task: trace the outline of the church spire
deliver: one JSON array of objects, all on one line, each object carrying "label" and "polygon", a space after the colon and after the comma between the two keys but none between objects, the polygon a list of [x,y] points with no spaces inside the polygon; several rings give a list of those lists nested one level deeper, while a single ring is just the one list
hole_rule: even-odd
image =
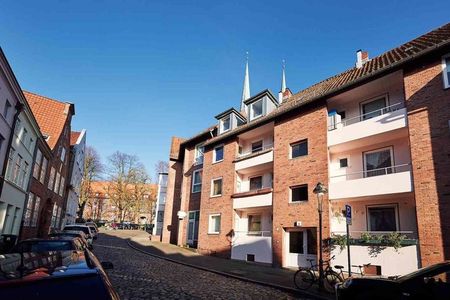
[{"label": "church spire", "polygon": [[291,92],[288,87],[287,89],[286,83],[286,79],[285,70],[286,64],[284,59],[282,62],[282,72],[281,89],[278,96],[278,101],[281,105],[282,101],[288,98],[293,94]]},{"label": "church spire", "polygon": [[246,52],[246,58],[245,75],[244,79],[242,95],[241,100],[241,111],[246,111],[246,106],[244,103],[244,101],[250,98],[250,85],[249,76],[248,57],[248,52]]}]

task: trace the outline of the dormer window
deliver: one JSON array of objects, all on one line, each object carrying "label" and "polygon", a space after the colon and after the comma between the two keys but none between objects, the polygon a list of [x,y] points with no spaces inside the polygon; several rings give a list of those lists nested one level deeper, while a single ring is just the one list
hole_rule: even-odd
[{"label": "dormer window", "polygon": [[251,104],[251,119],[255,119],[263,115],[263,99],[261,99]]},{"label": "dormer window", "polygon": [[230,130],[231,126],[231,119],[229,114],[228,116],[227,116],[222,119],[221,120],[221,131],[222,133],[227,131]]}]

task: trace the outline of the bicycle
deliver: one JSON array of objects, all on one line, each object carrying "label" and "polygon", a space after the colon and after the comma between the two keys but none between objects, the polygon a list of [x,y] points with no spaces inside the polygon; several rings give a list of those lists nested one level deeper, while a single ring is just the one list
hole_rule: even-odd
[{"label": "bicycle", "polygon": [[[319,265],[313,263],[314,259],[307,259],[311,266],[309,267],[301,267],[294,275],[294,283],[297,288],[301,290],[306,290],[310,288],[313,284],[319,281],[319,276],[315,273],[319,269]],[[334,288],[336,283],[343,282],[344,278],[338,273],[333,270],[329,262],[334,259],[335,255],[328,260],[323,262],[325,267],[323,272],[324,276],[324,285],[325,289],[329,292],[334,293]]]},{"label": "bicycle", "polygon": [[[365,275],[364,268],[369,266],[372,264],[371,263],[360,265],[353,265],[351,266],[359,269],[359,273],[356,273],[360,275],[360,277],[363,277]],[[344,267],[340,265],[335,265],[334,267],[339,270],[339,274],[342,279],[345,279],[344,273],[343,271]],[[349,277],[354,277],[353,275],[356,272],[352,272],[352,275],[353,276],[346,276]]]}]

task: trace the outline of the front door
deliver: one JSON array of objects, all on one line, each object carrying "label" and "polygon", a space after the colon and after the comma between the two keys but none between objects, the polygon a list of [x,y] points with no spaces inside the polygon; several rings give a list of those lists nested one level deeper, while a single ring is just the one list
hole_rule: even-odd
[{"label": "front door", "polygon": [[187,233],[187,244],[191,246],[192,247],[197,247],[198,236],[199,218],[199,211],[190,211],[189,213]]},{"label": "front door", "polygon": [[287,239],[286,252],[285,250],[287,260],[286,261],[287,267],[309,267],[310,265],[308,259],[313,259],[315,264],[317,260],[317,228],[306,228],[304,229],[293,229],[289,230],[286,234]]}]

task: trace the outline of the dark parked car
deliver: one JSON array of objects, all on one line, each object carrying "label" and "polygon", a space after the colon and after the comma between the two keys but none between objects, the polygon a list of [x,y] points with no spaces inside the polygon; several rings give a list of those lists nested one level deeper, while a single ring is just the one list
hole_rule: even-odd
[{"label": "dark parked car", "polygon": [[11,252],[36,252],[36,253],[52,251],[60,251],[73,250],[82,251],[86,249],[85,243],[81,239],[77,237],[51,237],[48,239],[29,239],[21,241],[16,245],[13,248]]},{"label": "dark parked car", "polygon": [[90,250],[93,250],[93,248],[92,244],[89,243],[87,239],[87,235],[84,232],[80,231],[71,231],[67,230],[67,231],[54,232],[50,234],[49,233],[49,237],[76,237],[80,238],[83,243],[84,243],[86,248]]},{"label": "dark parked car", "polygon": [[362,299],[366,300],[373,299],[387,299],[392,300],[396,299],[433,300],[446,300],[450,299],[450,261],[448,261],[420,269],[412,273],[396,278],[391,279],[373,278],[368,277],[348,279],[343,283],[336,286],[337,300],[351,300]]},{"label": "dark parked car", "polygon": [[17,300],[40,299],[62,299],[67,300],[84,299],[115,300],[120,298],[112,287],[111,283],[104,270],[113,267],[111,263],[107,262],[100,263],[92,253],[88,251],[63,251],[53,252],[41,253],[18,253],[8,254],[0,256],[0,299],[13,299]]}]

